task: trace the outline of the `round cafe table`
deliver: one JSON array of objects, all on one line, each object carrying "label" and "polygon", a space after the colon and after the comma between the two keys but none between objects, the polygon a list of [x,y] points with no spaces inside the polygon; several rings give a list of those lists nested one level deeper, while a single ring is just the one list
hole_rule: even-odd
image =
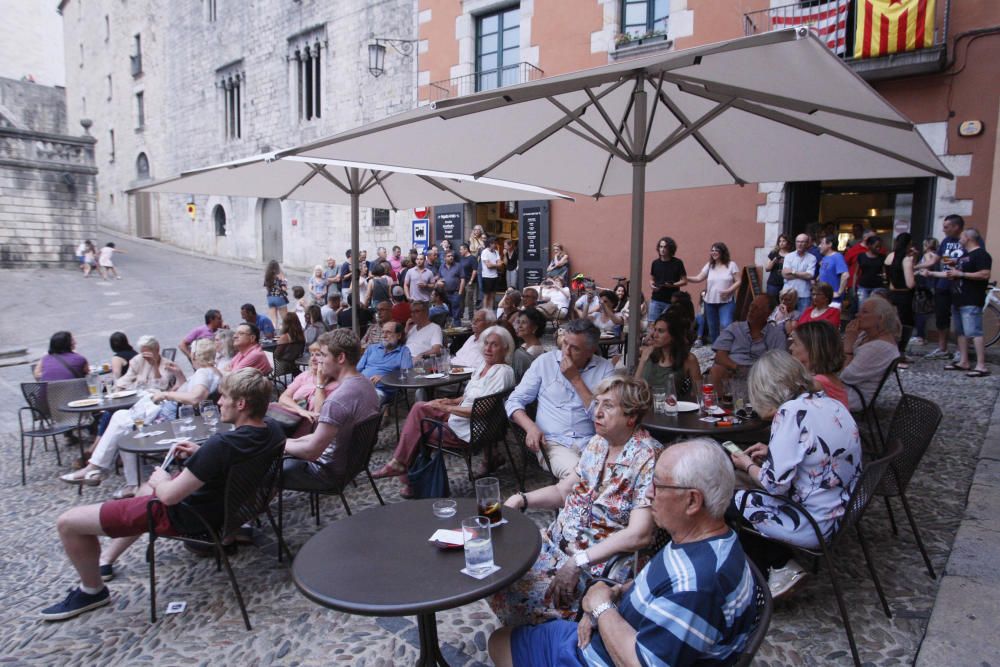
[{"label": "round cafe table", "polygon": [[534,563],[540,551],[541,541],[538,526],[520,512],[504,509],[505,524],[492,529],[494,563],[501,569],[483,579],[476,579],[460,572],[465,565],[463,549],[440,549],[428,540],[437,529],[460,530],[461,520],[477,513],[475,498],[458,498],[456,515],[441,520],[432,513],[433,499],[408,501],[372,508],[337,521],[314,536],[299,550],[292,567],[293,580],[302,593],[317,604],[339,611],[368,616],[417,616],[420,641],[419,665],[447,665],[439,648],[435,612],[462,606],[485,597],[518,580]]},{"label": "round cafe table", "polygon": [[742,420],[729,426],[719,426],[719,422],[702,422],[699,409],[688,412],[680,412],[675,415],[668,415],[649,412],[643,420],[642,425],[655,437],[662,440],[672,439],[679,436],[705,436],[722,440],[747,441],[762,433],[765,440],[771,423],[761,419]]},{"label": "round cafe table", "polygon": [[407,369],[407,376],[403,379],[399,370],[393,371],[382,376],[381,382],[384,386],[400,389],[425,389],[429,398],[433,397],[434,389],[447,385],[463,383],[471,377],[473,368],[461,373],[449,372],[438,378],[429,378],[424,374],[418,374],[412,369]]},{"label": "round cafe table", "polygon": [[[118,443],[119,450],[136,454],[137,480],[142,478],[141,471],[142,461],[145,457],[166,454],[173,444],[173,434],[170,422],[165,421],[153,424],[144,425],[143,429],[132,432]],[[199,444],[209,438],[213,433],[205,423],[202,417],[198,415],[191,424],[196,428],[184,434],[187,439]],[[220,422],[216,424],[217,432],[227,432],[233,429],[233,425]],[[162,434],[143,437],[146,433],[163,430]],[[161,443],[160,441],[170,439],[171,443]]]},{"label": "round cafe table", "polygon": [[[95,398],[98,402],[94,404],[76,407],[66,404],[60,405],[58,409],[62,412],[82,414],[109,411],[113,411],[130,408],[138,402],[141,396],[138,392],[126,397],[110,399],[102,401]],[[92,397],[82,395],[80,399],[75,399],[70,402],[75,402],[78,400],[87,400]]]}]

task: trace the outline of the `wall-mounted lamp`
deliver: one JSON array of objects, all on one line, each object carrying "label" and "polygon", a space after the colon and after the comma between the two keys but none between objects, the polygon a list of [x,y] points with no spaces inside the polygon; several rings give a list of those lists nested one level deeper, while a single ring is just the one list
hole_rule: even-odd
[{"label": "wall-mounted lamp", "polygon": [[408,59],[412,53],[417,40],[410,40],[386,38],[379,38],[369,35],[374,42],[368,44],[369,72],[376,78],[384,74],[385,68],[386,43],[396,51]]}]

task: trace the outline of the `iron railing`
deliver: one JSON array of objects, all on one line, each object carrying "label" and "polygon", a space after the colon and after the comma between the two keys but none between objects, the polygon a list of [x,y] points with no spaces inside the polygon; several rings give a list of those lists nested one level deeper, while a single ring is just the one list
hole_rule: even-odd
[{"label": "iron railing", "polygon": [[488,70],[479,71],[446,80],[429,83],[430,101],[435,101],[532,81],[542,78],[545,74],[542,70],[528,62],[520,62]]}]

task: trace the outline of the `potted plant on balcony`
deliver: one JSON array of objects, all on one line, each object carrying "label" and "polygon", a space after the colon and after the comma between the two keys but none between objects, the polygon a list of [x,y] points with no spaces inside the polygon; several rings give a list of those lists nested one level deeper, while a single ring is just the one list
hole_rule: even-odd
[{"label": "potted plant on balcony", "polygon": [[641,46],[641,45],[667,41],[667,33],[663,30],[650,30],[643,34],[639,35],[632,34],[627,32],[618,34],[615,39],[615,44],[617,49],[630,48]]}]

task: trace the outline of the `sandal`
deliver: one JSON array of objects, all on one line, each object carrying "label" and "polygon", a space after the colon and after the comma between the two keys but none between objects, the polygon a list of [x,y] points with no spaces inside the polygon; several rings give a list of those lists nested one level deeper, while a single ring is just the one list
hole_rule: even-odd
[{"label": "sandal", "polygon": [[79,470],[59,476],[62,481],[72,484],[77,484],[89,486],[98,486],[107,477],[107,473],[100,468],[84,469]]},{"label": "sandal", "polygon": [[988,376],[992,373],[988,370],[973,369],[971,372],[966,373],[966,377],[975,378]]},{"label": "sandal", "polygon": [[126,485],[118,489],[113,495],[113,499],[117,500],[134,497],[137,489],[138,488],[134,486]]},{"label": "sandal", "polygon": [[391,460],[376,471],[372,473],[372,477],[376,479],[401,476],[407,473],[407,469],[393,459],[389,459]]},{"label": "sandal", "polygon": [[948,371],[961,371],[966,372],[970,371],[970,367],[963,367],[955,363],[951,363],[946,365],[943,370]]}]

